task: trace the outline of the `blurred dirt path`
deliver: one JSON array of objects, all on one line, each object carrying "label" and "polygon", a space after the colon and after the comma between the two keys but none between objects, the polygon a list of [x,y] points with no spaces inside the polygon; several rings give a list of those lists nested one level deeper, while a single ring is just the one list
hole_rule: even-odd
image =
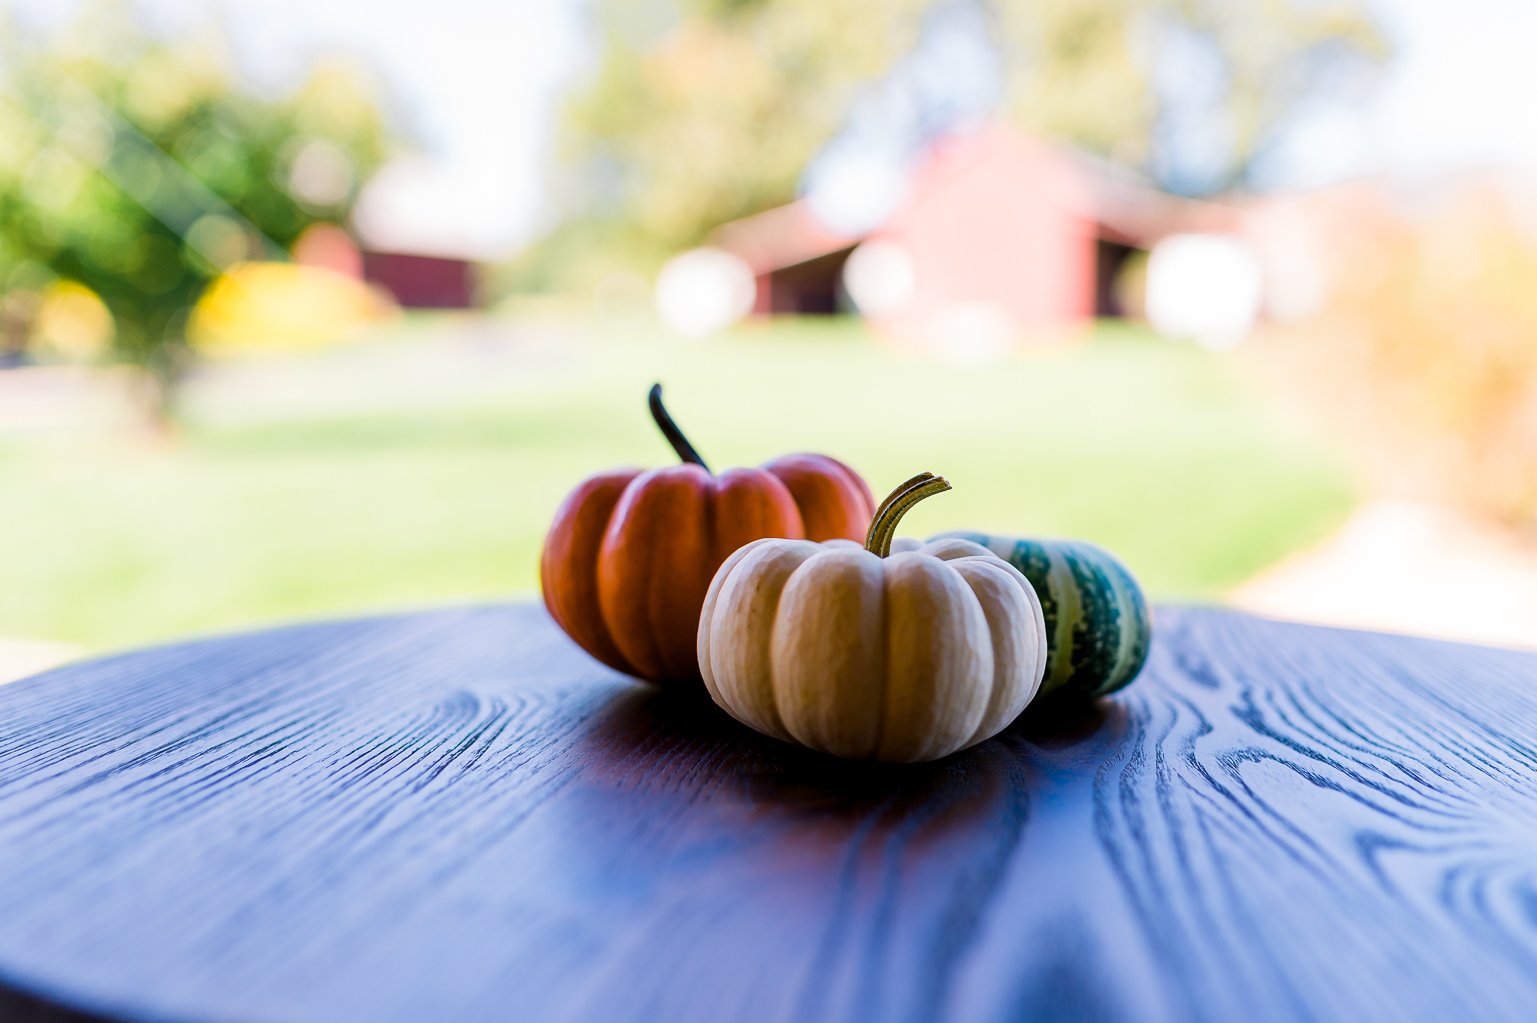
[{"label": "blurred dirt path", "polygon": [[539,323],[524,324],[489,315],[467,314],[416,324],[410,330],[321,351],[226,361],[206,360],[189,376],[178,403],[188,418],[204,424],[253,423],[434,407],[449,403],[491,402],[540,385],[554,373],[581,369],[569,332]]},{"label": "blurred dirt path", "polygon": [[[267,422],[500,399],[521,389],[536,388],[554,373],[580,371],[579,335],[568,327],[537,320],[522,322],[490,314],[443,314],[323,349],[226,359],[208,358],[196,362],[181,388],[178,404],[182,414],[200,423]],[[0,372],[0,437],[45,433],[116,434],[144,427],[143,406],[135,400],[136,375],[124,369],[59,366],[29,366]]]},{"label": "blurred dirt path", "polygon": [[38,673],[84,656],[87,651],[67,644],[32,640],[11,639],[0,637],[0,685]]},{"label": "blurred dirt path", "polygon": [[1271,616],[1335,625],[1408,633],[1499,645],[1537,648],[1537,548],[1454,509],[1407,501],[1376,500],[1361,506],[1333,536],[1317,547],[1293,556],[1246,583],[1229,596],[1233,606]]}]

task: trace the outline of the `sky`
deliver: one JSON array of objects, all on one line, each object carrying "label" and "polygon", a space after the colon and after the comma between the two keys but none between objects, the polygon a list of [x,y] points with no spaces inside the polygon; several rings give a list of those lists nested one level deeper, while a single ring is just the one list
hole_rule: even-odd
[{"label": "sky", "polygon": [[[590,68],[592,54],[579,0],[134,0],[152,23],[169,31],[218,19],[230,28],[242,73],[270,89],[294,84],[314,57],[339,51],[358,54],[386,79],[392,113],[421,154],[394,170],[393,200],[373,212],[374,220],[405,237],[435,233],[476,254],[492,257],[513,250],[551,221],[552,141],[560,96]],[[1274,187],[1306,187],[1360,174],[1387,171],[1426,178],[1470,166],[1506,166],[1537,173],[1537,133],[1529,101],[1537,92],[1537,0],[1369,0],[1398,53],[1372,100],[1349,107],[1323,103],[1308,112],[1270,170]],[[0,5],[30,25],[64,26],[88,0],[0,0]],[[842,140],[843,159],[858,161],[881,147],[881,140]],[[822,171],[836,184],[838,167],[824,159]],[[939,46],[964,47],[964,41],[940,41]]]},{"label": "sky", "polygon": [[1537,91],[1537,5],[1532,0],[1375,0],[1374,5],[1400,42],[1400,62],[1390,71],[1370,122],[1369,140],[1392,163],[1431,172],[1479,163],[1504,164],[1537,171],[1537,124],[1531,102]]}]

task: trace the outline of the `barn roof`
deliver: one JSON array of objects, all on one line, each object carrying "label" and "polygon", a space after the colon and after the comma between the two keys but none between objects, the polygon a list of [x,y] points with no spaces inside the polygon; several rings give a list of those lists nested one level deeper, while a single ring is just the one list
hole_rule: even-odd
[{"label": "barn roof", "polygon": [[712,242],[743,260],[756,275],[799,264],[855,246],[863,238],[834,231],[815,216],[806,200],[799,200],[730,222],[717,229]]},{"label": "barn roof", "polygon": [[[1225,232],[1235,230],[1239,211],[1225,204],[1187,199],[1161,191],[1134,172],[1069,148],[1042,143],[1000,125],[940,139],[917,161],[909,176],[907,204],[919,200],[928,190],[942,187],[955,176],[985,166],[993,182],[1032,181],[1045,188],[1053,201],[1072,207],[1106,240],[1146,249],[1170,234],[1189,232]],[[716,230],[711,242],[741,258],[756,275],[782,269],[853,247],[869,235],[838,232],[819,219],[805,199],[726,223]],[[990,201],[995,192],[978,192],[978,201]]]}]

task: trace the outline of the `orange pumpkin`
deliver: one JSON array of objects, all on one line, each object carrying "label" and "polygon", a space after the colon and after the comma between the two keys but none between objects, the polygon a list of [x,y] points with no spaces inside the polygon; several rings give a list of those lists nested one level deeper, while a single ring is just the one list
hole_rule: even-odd
[{"label": "orange pumpkin", "polygon": [[700,613],[711,578],[726,558],[746,543],[765,537],[821,540],[864,538],[875,508],[870,488],[856,472],[833,458],[815,454],[788,455],[756,468],[732,468],[713,475],[664,409],[659,384],[650,393],[651,415],[684,464],[649,470],[625,469],[599,473],[581,482],[559,507],[540,558],[544,602],[554,620],[582,648],[612,668],[652,681],[697,683],[700,677],[695,648]]}]

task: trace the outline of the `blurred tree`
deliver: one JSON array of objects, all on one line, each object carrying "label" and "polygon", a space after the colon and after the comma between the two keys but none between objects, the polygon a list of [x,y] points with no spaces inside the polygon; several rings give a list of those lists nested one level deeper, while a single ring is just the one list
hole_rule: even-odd
[{"label": "blurred tree", "polygon": [[1298,108],[1321,95],[1349,99],[1352,89],[1387,57],[1388,45],[1361,0],[1053,0],[994,0],[1001,48],[1007,61],[1007,109],[1022,125],[1139,169],[1172,191],[1212,194],[1240,186],[1285,132]]},{"label": "blurred tree", "polygon": [[[697,242],[723,221],[788,201],[811,158],[844,126],[857,99],[870,93],[942,14],[964,4],[917,0],[858,0],[834,6],[812,0],[600,0],[595,21],[603,34],[596,77],[568,108],[566,150],[575,172],[570,179],[580,211],[529,261],[535,269],[591,256],[598,237],[606,255],[651,262]],[[1356,0],[977,0],[1000,71],[995,107],[1021,126],[1143,170],[1165,185],[1183,191],[1216,191],[1239,184],[1303,100],[1326,81],[1323,70],[1343,63],[1369,67],[1385,53],[1384,43]],[[1190,119],[1199,123],[1205,166],[1192,175],[1179,144]],[[1205,87],[1171,96],[1167,83],[1181,77],[1180,61],[1201,65]]]},{"label": "blurred tree", "polygon": [[13,30],[0,57],[0,139],[0,294],[29,295],[53,277],[78,282],[97,294],[113,316],[115,356],[148,371],[150,408],[163,417],[185,357],[185,320],[205,288],[222,270],[246,259],[280,257],[305,228],[315,222],[341,222],[347,215],[362,183],[385,155],[385,137],[378,111],[354,74],[344,68],[319,67],[299,90],[272,101],[241,92],[223,70],[228,64],[219,41],[202,38],[166,43],[138,36],[109,5],[57,49],[19,42]]},{"label": "blurred tree", "polygon": [[654,0],[596,0],[592,22],[601,39],[601,57],[593,80],[567,107],[562,148],[572,170],[559,197],[572,211],[555,231],[523,259],[512,275],[517,285],[535,291],[560,283],[590,284],[617,267],[650,267],[723,222],[788,200],[810,157],[839,129],[857,93],[881,76],[914,41],[925,0],[851,0],[834,6],[814,0]]}]

